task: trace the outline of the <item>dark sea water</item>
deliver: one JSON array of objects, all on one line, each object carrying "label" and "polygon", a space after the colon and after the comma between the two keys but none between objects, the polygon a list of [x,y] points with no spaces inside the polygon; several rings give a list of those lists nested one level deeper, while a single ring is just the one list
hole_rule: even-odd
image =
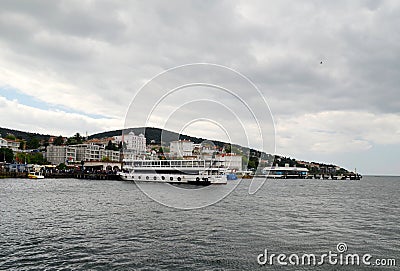
[{"label": "dark sea water", "polygon": [[321,254],[336,250],[336,245],[341,242],[347,243],[348,253],[371,254],[374,258],[395,258],[397,267],[379,268],[386,270],[398,270],[400,265],[400,177],[367,177],[359,181],[293,180],[268,180],[255,195],[247,194],[249,181],[244,181],[226,198],[214,205],[200,209],[184,211],[162,206],[147,197],[131,182],[77,180],[71,179],[52,179],[38,180],[0,179],[0,270],[275,270],[374,270],[378,267],[325,265],[317,267],[265,265],[260,267],[256,257],[267,249],[271,253],[300,254],[308,253]]}]

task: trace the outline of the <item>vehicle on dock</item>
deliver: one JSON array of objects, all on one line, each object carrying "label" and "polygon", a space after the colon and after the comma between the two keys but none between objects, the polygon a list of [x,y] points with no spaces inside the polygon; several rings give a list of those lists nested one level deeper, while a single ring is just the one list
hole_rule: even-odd
[{"label": "vehicle on dock", "polygon": [[227,184],[227,179],[226,168],[216,166],[216,162],[212,160],[124,160],[123,171],[119,173],[121,179],[123,180],[139,182],[157,182],[177,184],[182,183],[201,185],[220,184]]}]

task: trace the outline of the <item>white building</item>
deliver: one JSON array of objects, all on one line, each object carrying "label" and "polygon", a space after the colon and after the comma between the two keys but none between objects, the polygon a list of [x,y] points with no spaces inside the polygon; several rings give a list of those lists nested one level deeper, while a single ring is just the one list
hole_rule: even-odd
[{"label": "white building", "polygon": [[146,152],[146,139],[144,135],[143,134],[139,134],[138,136],[132,131],[128,133],[129,134],[114,137],[115,142],[118,144],[121,142],[124,142],[124,150],[126,150],[131,153],[140,154],[145,154]]},{"label": "white building", "polygon": [[191,156],[194,148],[194,143],[190,141],[186,140],[179,140],[177,141],[171,141],[170,144],[170,156],[173,157],[178,157]]},{"label": "white building", "polygon": [[7,139],[5,139],[7,143],[7,148],[11,149],[12,151],[17,152],[19,151],[20,142],[18,141]]},{"label": "white building", "polygon": [[71,145],[72,148],[73,146],[76,150],[76,160],[79,161],[98,161],[101,159],[100,156],[100,149],[104,149],[104,146],[97,145],[93,144],[78,144],[76,145]]},{"label": "white building", "polygon": [[226,153],[228,154],[222,154],[216,155],[216,160],[220,161],[221,165],[225,167],[230,170],[242,171],[242,156],[231,153]]},{"label": "white building", "polygon": [[101,159],[99,160],[105,159],[103,158],[108,158],[109,161],[118,162],[120,161],[120,151],[108,150],[104,149],[100,149],[100,155]]},{"label": "white building", "polygon": [[57,164],[71,162],[75,162],[76,160],[76,149],[72,147],[68,146],[61,146],[49,145],[47,148],[45,157],[49,162],[53,164]]},{"label": "white building", "polygon": [[4,139],[0,137],[0,148],[8,148],[7,140]]}]

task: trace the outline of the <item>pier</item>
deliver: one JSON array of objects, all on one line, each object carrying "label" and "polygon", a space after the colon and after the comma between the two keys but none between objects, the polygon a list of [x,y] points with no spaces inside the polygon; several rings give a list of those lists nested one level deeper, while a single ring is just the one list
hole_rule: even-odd
[{"label": "pier", "polygon": [[336,175],[326,174],[318,174],[303,176],[305,175],[288,175],[282,174],[284,175],[254,175],[254,177],[273,179],[311,179],[332,180],[360,180],[362,179],[362,175],[358,174]]},{"label": "pier", "polygon": [[[119,175],[113,172],[114,173],[106,173],[100,172],[102,173],[72,172],[46,172],[42,174],[46,178],[64,179],[71,178],[79,179],[100,180],[120,180]],[[3,178],[28,178],[28,173],[26,172],[12,172],[0,171],[0,179]]]}]

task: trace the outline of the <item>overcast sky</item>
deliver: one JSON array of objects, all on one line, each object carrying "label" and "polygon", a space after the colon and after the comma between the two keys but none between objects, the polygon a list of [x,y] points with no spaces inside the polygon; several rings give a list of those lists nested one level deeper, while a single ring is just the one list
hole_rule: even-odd
[{"label": "overcast sky", "polygon": [[[400,174],[400,1],[358,1],[98,1],[0,1],[0,126],[27,131],[58,135],[70,136],[77,132],[84,134],[122,128],[131,101],[145,83],[167,69],[190,63],[205,62],[226,66],[247,76],[259,89],[268,103],[274,118],[276,131],[276,153],[301,159],[333,163],[367,174]],[[242,121],[251,126],[240,106],[236,107],[232,97],[219,92],[192,88],[192,93],[202,93],[201,97],[213,100],[198,107],[173,103],[180,97],[193,97],[189,91],[177,93],[164,101],[162,109],[154,112],[152,124],[161,126],[167,116],[171,128],[193,135],[225,140],[223,133],[215,132],[222,127],[201,121],[185,127],[191,116],[201,119],[200,108],[216,118],[226,131],[236,131],[239,122],[231,121],[235,115],[243,114]],[[131,107],[128,116],[143,112],[141,107],[152,106],[163,94],[148,90],[137,107]],[[259,101],[255,92],[229,83],[228,76],[225,83],[231,88],[241,89],[240,95],[251,101]],[[214,73],[205,74],[194,72],[190,76],[194,80],[212,78]],[[254,102],[252,110],[265,110],[263,103]],[[246,144],[243,138],[233,136],[235,143]],[[270,126],[261,120],[261,125]]]}]

